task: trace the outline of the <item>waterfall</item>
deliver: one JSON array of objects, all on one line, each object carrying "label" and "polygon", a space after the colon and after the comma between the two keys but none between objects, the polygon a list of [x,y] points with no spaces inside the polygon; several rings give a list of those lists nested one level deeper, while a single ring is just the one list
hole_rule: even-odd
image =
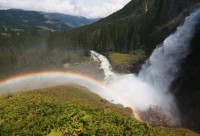
[{"label": "waterfall", "polygon": [[108,85],[110,86],[128,100],[131,105],[137,109],[142,110],[146,110],[153,105],[161,107],[163,111],[175,121],[178,122],[179,118],[178,110],[176,104],[172,95],[169,91],[170,84],[176,77],[180,69],[180,65],[184,59],[189,53],[190,49],[189,45],[195,33],[195,29],[200,21],[200,9],[186,17],[183,24],[179,26],[175,32],[165,39],[163,43],[158,46],[154,51],[150,57],[143,66],[138,75],[131,74],[119,75],[113,72],[110,64],[107,58],[97,53],[98,52],[91,51],[91,54],[97,58],[101,63],[101,69],[103,69],[105,73],[105,79],[109,80]]},{"label": "waterfall", "polygon": [[96,59],[100,61],[100,67],[101,65],[100,69],[103,69],[105,76],[104,80],[107,81],[110,79],[114,78],[116,76],[116,72],[115,74],[112,70],[111,64],[110,64],[108,59],[104,56],[94,51],[91,51],[91,57],[92,55],[93,59]]},{"label": "waterfall", "polygon": [[195,33],[195,29],[200,20],[200,10],[197,10],[197,11],[193,13],[189,16],[185,18],[183,25],[179,26],[174,34],[172,34],[167,38],[165,40],[161,45],[156,48],[150,57],[147,61],[146,64],[143,65],[142,69],[139,73],[139,78],[146,82],[147,82],[156,88],[163,91],[168,91],[169,86],[171,83],[175,78],[180,68],[180,65],[182,61],[188,54],[190,50],[189,46],[190,42],[193,37]]}]

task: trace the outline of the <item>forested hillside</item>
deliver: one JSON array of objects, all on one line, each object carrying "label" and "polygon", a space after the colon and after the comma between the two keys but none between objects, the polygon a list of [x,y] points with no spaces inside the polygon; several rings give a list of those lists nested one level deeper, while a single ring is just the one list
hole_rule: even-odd
[{"label": "forested hillside", "polygon": [[[124,7],[124,8],[117,12],[101,20],[94,24],[70,31],[66,34],[69,39],[69,41],[87,49],[93,49],[102,52],[107,53],[111,52],[132,53],[133,50],[137,49],[141,49],[145,51],[148,56],[155,48],[158,44],[162,43],[165,38],[172,33],[173,33],[178,25],[181,24],[185,17],[191,12],[200,7],[200,3],[199,0],[133,0]],[[199,87],[200,76],[196,73],[200,73],[199,62],[199,51],[198,42],[200,38],[199,33],[198,31],[191,44],[191,53],[186,59],[183,63],[182,68],[172,86],[172,91],[175,95],[177,99],[177,102],[181,112],[181,116],[183,120],[183,126],[198,130],[200,129],[200,125],[199,114],[200,114],[199,95],[200,85]]]},{"label": "forested hillside", "polygon": [[98,20],[99,19],[88,19],[84,17],[80,17],[63,14],[57,13],[49,13],[34,11],[29,11],[17,9],[9,9],[7,10],[0,10],[0,29],[12,28],[15,29],[33,29],[38,28],[48,30],[60,30],[64,31],[74,28],[90,24]]},{"label": "forested hillside", "polygon": [[27,72],[30,72],[42,70],[63,70],[66,63],[71,64],[83,61],[88,56],[83,49],[78,46],[74,46],[71,44],[67,44],[68,42],[64,32],[58,31],[53,32],[39,29],[24,29],[26,30],[20,29],[9,29],[6,31],[0,31],[0,79],[16,74]]},{"label": "forested hillside", "polygon": [[[64,64],[69,63],[74,63],[82,61],[89,55],[88,51],[92,49],[110,56],[111,61],[113,57],[119,54],[107,54],[111,52],[126,53],[134,53],[136,49],[148,56],[156,46],[162,42],[169,35],[174,32],[176,28],[190,12],[194,10],[200,6],[199,0],[133,0],[119,11],[93,24],[65,32],[53,31],[55,32],[37,29],[27,29],[23,30],[19,29],[15,29],[1,30],[0,35],[0,78],[4,78],[7,76],[13,75],[17,73],[53,69],[62,69]],[[200,88],[200,77],[199,72],[200,74],[199,47],[198,48],[200,36],[198,27],[198,31],[191,44],[191,53],[182,64],[182,68],[177,78],[173,83],[171,91],[176,95],[178,105],[182,115],[183,122],[183,126],[198,130],[200,129],[200,122],[199,118],[200,112],[199,92]],[[115,63],[120,64],[122,63],[117,61]],[[128,61],[130,60],[126,59],[124,60]]]},{"label": "forested hillside", "polygon": [[133,0],[124,7],[124,8],[113,14],[93,24],[79,29],[73,30],[68,33],[69,41],[74,42],[90,49],[92,48],[97,51],[106,52],[112,51],[119,52],[128,53],[135,49],[143,49],[149,53],[155,48],[157,44],[161,43],[166,37],[174,31],[177,26],[183,19],[192,9],[198,5],[199,0],[150,0]]},{"label": "forested hillside", "polygon": [[[63,64],[69,62],[74,58],[66,52],[82,52],[78,54],[88,55],[88,51],[92,49],[100,52],[106,54],[110,52],[135,53],[134,49],[138,49],[148,56],[154,48],[166,38],[170,33],[174,31],[177,26],[192,9],[198,6],[198,0],[185,0],[181,1],[175,0],[133,0],[119,11],[93,24],[83,27],[65,32],[61,32],[57,31],[53,32],[47,30],[33,29],[27,29],[23,30],[19,29],[13,29],[1,30],[0,36],[1,68],[1,76],[6,75],[9,73],[17,73],[24,70],[27,71],[38,69],[37,70],[62,67]],[[144,56],[143,54],[135,64],[140,63]],[[19,11],[14,14],[18,14],[25,11]],[[30,11],[29,14],[36,14]],[[18,23],[14,24],[18,26]],[[110,59],[112,60],[112,54]],[[45,57],[43,57],[45,52]]]}]

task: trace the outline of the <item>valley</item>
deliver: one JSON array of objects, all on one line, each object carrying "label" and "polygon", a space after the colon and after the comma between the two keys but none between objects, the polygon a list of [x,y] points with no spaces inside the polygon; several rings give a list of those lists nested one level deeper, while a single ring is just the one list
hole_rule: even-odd
[{"label": "valley", "polygon": [[196,0],[132,0],[121,9],[110,15],[104,18],[91,19],[58,13],[53,13],[33,11],[28,11],[17,9],[0,10],[0,130],[0,135],[46,135],[50,136],[59,135],[143,135],[178,136],[183,135],[194,136],[199,135],[200,131],[200,94],[200,63],[199,59],[200,19],[200,2]]}]

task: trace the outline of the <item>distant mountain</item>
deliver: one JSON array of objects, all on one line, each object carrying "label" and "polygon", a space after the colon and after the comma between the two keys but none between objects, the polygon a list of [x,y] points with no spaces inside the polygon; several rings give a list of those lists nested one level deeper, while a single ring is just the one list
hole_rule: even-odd
[{"label": "distant mountain", "polygon": [[63,30],[67,30],[71,29],[75,27],[84,26],[82,25],[90,24],[96,21],[96,19],[88,19],[83,17],[79,17],[67,15],[56,13],[46,13],[34,11],[28,11],[16,9],[10,9],[8,10],[0,10],[0,28],[40,28],[44,29]]},{"label": "distant mountain", "polygon": [[45,29],[62,30],[67,30],[71,29],[71,27],[61,21],[49,18],[49,17],[42,14],[38,12],[32,11],[28,11],[13,9],[9,9],[11,10],[1,10],[0,13],[0,28],[41,28]]},{"label": "distant mountain", "polygon": [[59,20],[67,24],[72,27],[77,27],[82,26],[93,23],[99,20],[101,18],[90,19],[80,16],[75,16],[63,14],[57,13],[48,13],[40,12],[43,14],[49,17],[50,18],[54,19]]},{"label": "distant mountain", "polygon": [[[177,27],[190,12],[196,8],[200,8],[200,0],[194,0],[131,0],[125,7],[111,15],[93,24],[65,32],[37,31],[24,30],[24,32],[16,32],[16,34],[10,30],[0,33],[0,77],[5,77],[5,75],[11,75],[22,72],[38,70],[49,68],[58,69],[68,62],[77,62],[74,61],[77,57],[74,52],[80,52],[80,56],[84,59],[83,54],[87,57],[88,53],[87,51],[92,49],[104,53],[104,54],[112,52],[131,53],[137,49],[143,49],[147,55],[151,54],[152,50],[168,36],[175,31]],[[200,63],[199,59],[200,57],[200,25],[196,29],[196,34],[191,43],[191,54],[184,60],[183,65],[177,77],[173,82],[171,92],[174,93],[179,107],[182,120],[183,127],[191,128],[200,132]],[[25,20],[27,18],[34,20],[37,14],[42,20],[55,20],[63,17],[56,15],[34,12],[29,11],[25,18],[18,14],[26,11],[7,10],[9,11],[1,11],[0,16],[0,27],[13,27],[17,24],[23,27],[27,25]],[[37,20],[36,23],[41,23],[40,26],[46,26]],[[69,30],[71,28],[68,23]]]}]

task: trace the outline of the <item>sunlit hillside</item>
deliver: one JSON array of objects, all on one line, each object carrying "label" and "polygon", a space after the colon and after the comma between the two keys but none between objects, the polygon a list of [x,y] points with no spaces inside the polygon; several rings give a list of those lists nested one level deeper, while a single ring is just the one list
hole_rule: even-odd
[{"label": "sunlit hillside", "polygon": [[74,85],[61,86],[33,91],[29,92],[24,92],[13,94],[7,94],[0,96],[0,131],[1,135],[47,135],[51,136],[60,135],[58,136],[67,135],[135,135],[141,135],[174,136],[187,135],[194,136],[198,135],[188,130],[180,129],[175,129],[160,127],[154,127],[148,124],[137,121],[132,115],[131,109],[127,108],[123,108],[123,106],[111,104],[111,103],[90,92],[85,88],[80,86]]}]

